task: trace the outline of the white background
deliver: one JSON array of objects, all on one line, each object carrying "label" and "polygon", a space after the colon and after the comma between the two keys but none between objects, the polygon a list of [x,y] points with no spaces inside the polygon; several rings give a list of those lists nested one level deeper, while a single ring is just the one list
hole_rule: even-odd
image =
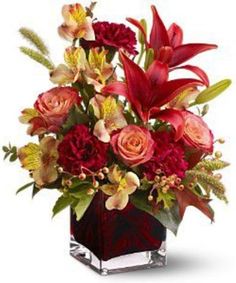
[{"label": "white background", "polygon": [[[235,119],[236,112],[235,85],[227,93],[213,102],[210,111],[207,121],[217,137],[225,136],[227,143],[222,148],[225,159],[230,161],[232,165],[230,169],[225,170],[224,181],[227,186],[230,204],[227,206],[217,201],[213,203],[216,213],[216,223],[212,225],[201,213],[189,207],[177,238],[170,234],[168,236],[168,245],[169,263],[167,268],[135,272],[107,277],[100,277],[92,271],[77,262],[69,256],[69,215],[68,211],[51,221],[51,209],[57,197],[57,193],[41,193],[32,202],[30,192],[24,192],[21,196],[15,197],[15,189],[28,182],[27,173],[20,169],[18,165],[0,162],[1,183],[0,194],[0,282],[35,282],[89,282],[98,282],[102,280],[108,282],[142,282],[146,280],[153,282],[218,282],[236,282],[236,226],[235,161],[235,147],[236,142]],[[0,70],[1,74],[0,97],[0,122],[1,128],[0,145],[5,144],[9,141],[18,146],[26,144],[31,138],[25,135],[25,127],[19,124],[17,118],[21,110],[32,105],[38,94],[48,89],[52,86],[48,79],[48,73],[40,66],[29,60],[19,53],[17,47],[24,42],[17,33],[19,26],[28,26],[35,30],[44,37],[52,52],[52,56],[56,63],[60,63],[62,59],[63,48],[68,44],[57,36],[57,27],[62,21],[60,13],[62,4],[70,2],[65,0],[49,1],[43,0],[37,1],[13,0],[1,2],[0,21],[1,40],[0,49]],[[161,0],[157,1],[139,0],[132,1],[104,0],[98,0],[99,4],[96,13],[100,20],[123,21],[127,15],[138,18],[150,16],[149,4],[156,3],[159,10],[168,25],[174,20],[185,28],[185,42],[206,42],[219,44],[220,49],[202,55],[192,61],[205,69],[209,74],[212,82],[228,77],[234,79],[236,72],[236,54],[235,50],[236,42],[234,0],[191,0]],[[84,0],[84,4],[90,3]]]}]

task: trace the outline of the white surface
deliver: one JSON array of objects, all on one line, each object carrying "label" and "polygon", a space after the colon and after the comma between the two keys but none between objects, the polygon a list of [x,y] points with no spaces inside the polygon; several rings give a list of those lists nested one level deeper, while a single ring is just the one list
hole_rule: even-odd
[{"label": "white surface", "polygon": [[[216,211],[216,222],[213,226],[201,213],[194,209],[189,209],[177,238],[169,234],[168,243],[169,264],[167,268],[118,275],[105,278],[101,277],[69,257],[69,219],[67,211],[51,221],[51,209],[57,195],[45,193],[40,194],[32,201],[28,192],[16,197],[15,190],[20,186],[28,181],[27,174],[18,168],[17,164],[11,165],[1,162],[0,217],[0,282],[14,282],[34,283],[49,282],[99,282],[103,281],[112,282],[145,282],[188,282],[235,282],[236,276],[236,226],[235,161],[235,153],[236,135],[235,126],[236,102],[235,95],[236,89],[235,85],[226,94],[213,102],[207,121],[214,130],[216,136],[224,136],[228,142],[223,147],[224,157],[233,163],[230,169],[225,170],[224,180],[228,188],[230,203],[227,207],[217,201],[213,204]],[[51,87],[47,72],[40,66],[32,62],[19,53],[16,47],[24,43],[17,34],[17,29],[21,26],[28,26],[39,32],[45,39],[52,52],[53,57],[57,63],[61,62],[63,49],[67,44],[57,36],[56,28],[62,21],[60,11],[62,4],[70,2],[65,0],[49,1],[43,0],[37,1],[1,1],[1,14],[0,18],[1,36],[0,54],[1,72],[0,100],[1,130],[0,144],[6,144],[9,140],[18,146],[23,145],[29,140],[25,133],[26,128],[18,123],[17,117],[22,109],[33,104],[37,95]],[[234,0],[197,0],[193,1],[185,0],[161,0],[157,1],[139,0],[132,1],[98,0],[99,4],[96,13],[100,20],[106,19],[116,21],[122,21],[126,16],[139,17],[150,17],[149,4],[156,3],[162,16],[169,25],[173,20],[185,27],[185,42],[201,42],[218,43],[220,47],[218,51],[214,51],[201,55],[191,62],[203,67],[209,74],[213,82],[226,77],[234,79],[236,72],[236,54],[235,50],[236,42],[235,24],[236,24]]]}]

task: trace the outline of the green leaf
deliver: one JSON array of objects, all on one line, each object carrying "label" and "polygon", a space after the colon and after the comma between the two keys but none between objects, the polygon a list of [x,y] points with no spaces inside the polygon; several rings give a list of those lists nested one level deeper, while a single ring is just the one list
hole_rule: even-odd
[{"label": "green leaf", "polygon": [[87,115],[80,109],[78,105],[74,105],[76,106],[73,106],[69,113],[68,117],[66,121],[62,127],[62,133],[64,134],[68,132],[74,125],[79,124],[87,124],[89,121],[89,119]]},{"label": "green leaf", "polygon": [[231,84],[232,83],[231,80],[227,79],[225,80],[223,80],[211,86],[199,94],[197,98],[193,104],[193,105],[206,103],[212,100],[218,96],[228,88]]},{"label": "green leaf", "polygon": [[28,183],[23,186],[17,190],[16,194],[18,194],[26,189],[34,184],[34,182],[29,182],[31,183]]},{"label": "green leaf", "polygon": [[10,158],[10,162],[12,162],[16,161],[18,157],[16,153],[13,153]]},{"label": "green leaf", "polygon": [[45,67],[51,71],[54,70],[55,67],[54,67],[53,63],[46,58],[40,53],[32,49],[25,47],[20,47],[20,51],[31,58],[32,59]]},{"label": "green leaf", "polygon": [[171,231],[176,235],[178,231],[178,228],[181,222],[181,220],[177,203],[176,203],[169,209],[162,209],[160,210],[156,213],[154,212],[152,207],[148,201],[147,199],[148,197],[148,193],[143,191],[136,191],[135,193],[130,196],[130,201],[139,209],[144,211],[148,213],[158,220],[164,226]]},{"label": "green leaf", "polygon": [[88,189],[92,187],[91,183],[87,182],[82,182],[77,185],[79,186],[73,186],[74,184],[72,186],[72,187],[69,192],[70,196],[71,196],[79,202],[75,205],[73,205],[73,209],[76,215],[78,221],[82,218],[85,212],[89,206],[92,201],[94,197],[94,195],[88,195],[87,193]]},{"label": "green leaf", "polygon": [[163,193],[161,189],[157,191],[159,192],[158,193],[157,202],[159,203],[163,202],[165,210],[166,209],[170,209],[173,205],[175,200],[176,200],[175,195],[174,193],[170,191],[166,193]]},{"label": "green leaf", "polygon": [[35,32],[30,29],[23,27],[19,29],[20,34],[33,45],[43,54],[48,56],[49,52],[44,42]]},{"label": "green leaf", "polygon": [[4,155],[4,160],[8,159],[6,158],[12,153],[10,151],[8,152]]},{"label": "green leaf", "polygon": [[32,192],[32,198],[34,198],[36,194],[38,194],[41,190],[34,185]]},{"label": "green leaf", "polygon": [[74,202],[74,199],[71,197],[70,196],[66,196],[62,195],[63,196],[59,197],[53,208],[53,217],[69,206]]},{"label": "green leaf", "polygon": [[3,152],[7,153],[9,150],[10,149],[6,146],[3,146],[2,148]]}]

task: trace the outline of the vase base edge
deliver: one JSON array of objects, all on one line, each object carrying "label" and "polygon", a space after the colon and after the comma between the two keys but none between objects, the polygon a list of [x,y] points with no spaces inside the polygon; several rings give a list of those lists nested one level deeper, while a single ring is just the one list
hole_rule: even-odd
[{"label": "vase base edge", "polygon": [[163,267],[167,265],[166,242],[163,242],[161,246],[158,250],[148,251],[133,253],[116,257],[106,261],[101,260],[96,257],[91,251],[81,244],[76,241],[73,237],[71,237],[70,246],[70,255],[77,260],[86,265],[101,275],[105,276],[107,275],[120,273],[132,271],[139,270],[154,268],[159,267]]}]

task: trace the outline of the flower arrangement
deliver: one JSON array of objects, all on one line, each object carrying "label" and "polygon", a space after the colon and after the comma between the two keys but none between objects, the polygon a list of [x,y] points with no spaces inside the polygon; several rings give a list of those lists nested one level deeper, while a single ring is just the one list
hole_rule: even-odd
[{"label": "flower arrangement", "polygon": [[[81,219],[98,192],[102,192],[106,197],[106,210],[123,210],[129,202],[139,209],[151,215],[167,228],[176,233],[187,207],[193,205],[213,221],[214,215],[210,202],[214,196],[226,202],[225,188],[221,181],[222,175],[215,172],[230,165],[221,159],[222,155],[219,151],[214,152],[214,143],[224,143],[224,139],[215,137],[204,120],[209,108],[207,103],[219,95],[231,84],[231,80],[223,80],[211,86],[206,72],[197,66],[183,64],[200,53],[217,48],[215,44],[183,43],[183,31],[175,22],[167,30],[154,5],[151,7],[153,21],[150,33],[145,20],[127,19],[134,29],[138,31],[137,39],[134,31],[126,25],[97,20],[93,14],[96,3],[92,2],[90,7],[85,8],[80,4],[65,5],[62,10],[64,21],[58,29],[59,35],[70,43],[64,54],[64,63],[55,66],[50,57],[48,49],[40,37],[29,28],[20,28],[20,34],[37,48],[20,47],[22,52],[48,69],[50,80],[56,86],[39,95],[33,107],[24,109],[20,117],[20,122],[28,125],[27,134],[38,137],[38,143],[31,142],[22,147],[4,146],[5,158],[10,157],[10,161],[19,160],[22,167],[29,172],[31,182],[20,188],[17,193],[29,188],[33,188],[33,196],[43,190],[57,190],[60,195],[53,209],[53,216],[70,205],[76,215],[77,221]],[[170,74],[182,68],[193,74],[195,78],[184,78],[170,79]]]}]

